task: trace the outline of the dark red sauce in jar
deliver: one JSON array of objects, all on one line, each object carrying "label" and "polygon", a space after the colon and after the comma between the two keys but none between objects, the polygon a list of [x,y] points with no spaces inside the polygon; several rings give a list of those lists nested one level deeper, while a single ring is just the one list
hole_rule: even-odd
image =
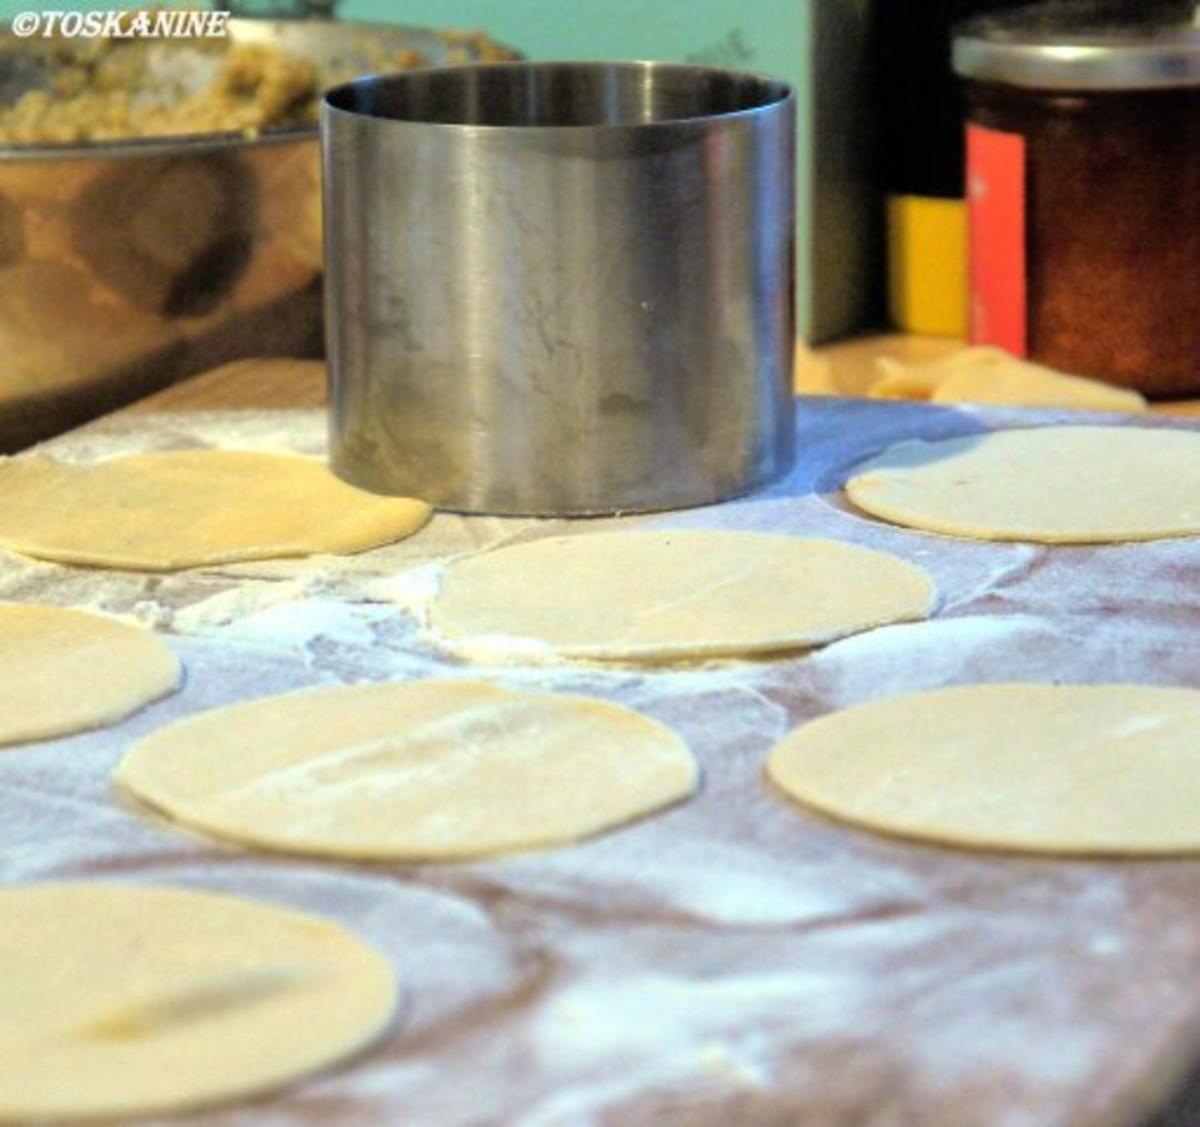
[{"label": "dark red sauce in jar", "polygon": [[1066,371],[1164,396],[1200,392],[1200,7],[1193,3],[1131,4],[1083,2],[1039,5],[971,22],[958,28],[954,46],[955,69],[964,77],[967,101],[967,190],[970,219],[971,337]]}]

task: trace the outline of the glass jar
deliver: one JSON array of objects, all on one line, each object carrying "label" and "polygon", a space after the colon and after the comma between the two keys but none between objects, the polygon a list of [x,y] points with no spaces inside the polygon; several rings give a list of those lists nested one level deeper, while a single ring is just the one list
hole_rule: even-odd
[{"label": "glass jar", "polygon": [[1034,6],[961,25],[954,40],[954,67],[965,80],[972,343],[993,344],[1061,370],[1164,396],[1200,392],[1200,7],[1193,3],[1149,4],[1131,13],[1128,3],[1083,2]]}]

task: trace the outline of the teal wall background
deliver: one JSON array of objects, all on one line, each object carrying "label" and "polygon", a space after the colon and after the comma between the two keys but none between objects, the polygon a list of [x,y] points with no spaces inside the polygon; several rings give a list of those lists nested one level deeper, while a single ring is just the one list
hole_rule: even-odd
[{"label": "teal wall background", "polygon": [[106,5],[99,3],[89,3],[78,0],[65,0],[61,3],[56,2],[50,3],[43,2],[29,3],[24,3],[19,0],[0,0],[0,18],[7,20],[17,13],[28,11],[43,11],[50,10],[63,11],[101,9],[105,9]]}]

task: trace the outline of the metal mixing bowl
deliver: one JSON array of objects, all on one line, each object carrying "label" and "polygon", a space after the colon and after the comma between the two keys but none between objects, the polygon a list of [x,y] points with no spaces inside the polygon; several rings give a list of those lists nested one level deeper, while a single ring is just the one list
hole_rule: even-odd
[{"label": "metal mixing bowl", "polygon": [[[319,356],[322,351],[321,290],[322,252],[319,145],[316,125],[269,130],[255,137],[229,133],[64,145],[0,146],[0,452],[13,450],[223,361],[250,355]],[[411,48],[431,65],[515,56],[480,36],[413,28],[319,21],[232,20],[228,27],[233,43],[268,43],[315,61],[330,83],[387,68],[386,59]],[[0,35],[0,105],[49,80],[35,43]],[[164,41],[161,48],[187,50],[185,42]]]}]

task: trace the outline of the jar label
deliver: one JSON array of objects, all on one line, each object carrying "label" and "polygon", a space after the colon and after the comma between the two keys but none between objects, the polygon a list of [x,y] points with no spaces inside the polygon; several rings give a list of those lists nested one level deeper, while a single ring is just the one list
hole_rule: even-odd
[{"label": "jar label", "polygon": [[1025,137],[968,123],[966,141],[966,175],[969,237],[970,343],[998,346],[1018,358],[1027,356],[1027,300],[1025,176]]}]

